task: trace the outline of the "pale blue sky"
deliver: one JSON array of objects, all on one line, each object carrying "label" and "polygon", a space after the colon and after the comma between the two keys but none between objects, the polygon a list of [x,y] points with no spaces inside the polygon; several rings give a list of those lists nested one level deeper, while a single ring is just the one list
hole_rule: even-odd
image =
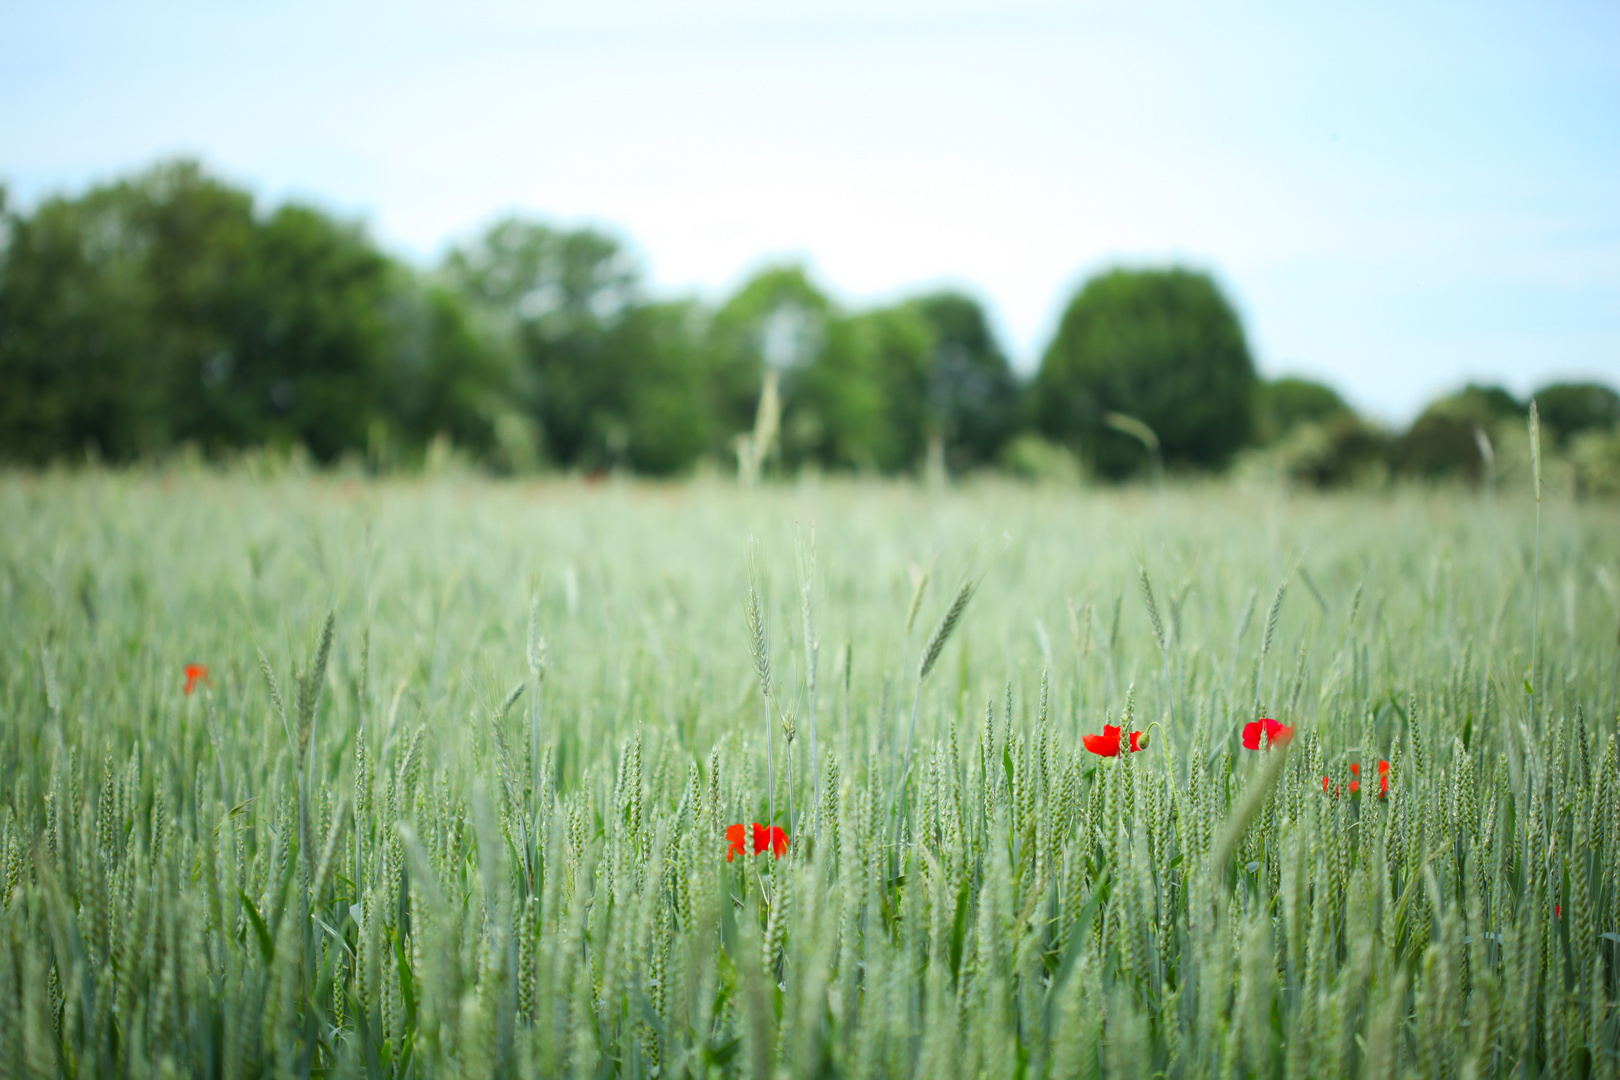
[{"label": "pale blue sky", "polygon": [[1071,290],[1106,265],[1187,263],[1214,271],[1239,307],[1262,371],[1323,377],[1372,414],[1401,422],[1427,399],[1468,379],[1499,381],[1522,393],[1553,377],[1596,377],[1620,385],[1620,3],[1325,4],[865,2],[599,0],[593,4],[250,1],[0,3],[0,175],[23,204],[186,153],[269,200],[303,198],[364,221],[388,249],[429,266],[450,243],[506,209],[614,227],[633,242],[656,292],[720,297],[763,261],[802,258],[840,301],[866,305],[939,285],[964,286],[985,301],[1018,364],[1033,367]]}]

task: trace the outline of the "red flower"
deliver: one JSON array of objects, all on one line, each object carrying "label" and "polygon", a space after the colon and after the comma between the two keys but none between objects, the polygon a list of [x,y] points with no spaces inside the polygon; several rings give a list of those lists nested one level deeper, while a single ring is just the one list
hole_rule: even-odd
[{"label": "red flower", "polygon": [[1089,751],[1102,757],[1113,757],[1119,754],[1121,727],[1112,725],[1104,725],[1103,735],[1088,734],[1083,737],[1083,746]]},{"label": "red flower", "polygon": [[727,854],[727,861],[731,862],[737,854],[747,854],[746,847],[746,829],[741,823],[730,825],[726,828],[726,837],[730,844]]},{"label": "red flower", "polygon": [[753,823],[754,853],[759,854],[769,850],[773,851],[773,857],[778,859],[786,852],[788,845],[788,838],[786,834],[781,828],[773,826],[768,829],[757,823]]},{"label": "red flower", "polygon": [[[1113,757],[1119,754],[1121,746],[1122,727],[1105,724],[1101,735],[1089,734],[1083,737],[1083,746],[1089,751],[1102,757]],[[1129,752],[1137,752],[1144,748],[1139,743],[1142,733],[1138,731],[1132,731],[1129,735]]]},{"label": "red flower", "polygon": [[1349,789],[1351,794],[1355,794],[1359,792],[1359,787],[1360,763],[1352,763],[1350,767],[1353,777]]},{"label": "red flower", "polygon": [[1322,789],[1325,794],[1329,793],[1330,783],[1330,777],[1326,776],[1321,777],[1322,785]]},{"label": "red flower", "polygon": [[1292,738],[1293,728],[1268,717],[1263,719],[1245,724],[1242,730],[1242,745],[1247,749],[1256,750],[1260,749],[1260,737],[1263,729],[1268,746],[1283,745]]},{"label": "red flower", "polygon": [[186,680],[183,690],[184,694],[191,695],[199,681],[207,682],[208,670],[207,665],[197,664],[187,664],[184,669]]},{"label": "red flower", "polygon": [[1561,904],[1555,904],[1555,917],[1560,918],[1562,913]]},{"label": "red flower", "polygon": [[1378,763],[1378,771],[1380,779],[1380,783],[1379,798],[1386,798],[1389,790],[1389,781],[1390,763],[1386,760],[1380,760]]}]

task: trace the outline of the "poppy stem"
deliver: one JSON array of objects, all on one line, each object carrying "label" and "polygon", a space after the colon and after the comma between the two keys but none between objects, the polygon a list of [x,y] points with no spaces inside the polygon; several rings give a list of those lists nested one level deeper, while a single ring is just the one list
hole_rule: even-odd
[{"label": "poppy stem", "polygon": [[767,740],[768,805],[769,809],[768,826],[774,823],[774,762],[771,711],[771,700],[768,693],[765,697],[765,713]]},{"label": "poppy stem", "polygon": [[[1150,736],[1153,729],[1157,728],[1161,731],[1161,735],[1167,739],[1167,730],[1157,721],[1152,721],[1143,732]],[[1168,747],[1166,753],[1168,758]]]}]

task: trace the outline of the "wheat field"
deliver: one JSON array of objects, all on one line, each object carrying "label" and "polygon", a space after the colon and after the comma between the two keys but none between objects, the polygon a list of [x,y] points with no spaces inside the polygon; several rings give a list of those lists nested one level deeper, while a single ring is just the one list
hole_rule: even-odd
[{"label": "wheat field", "polygon": [[[712,480],[669,486],[241,475],[177,469],[0,476],[0,1077],[537,1077],[1616,1076],[1620,894],[1620,513],[1551,496],[1539,509],[1531,492],[1405,491],[1323,497],[1219,485],[1102,491],[970,482],[951,489],[815,478],[748,491]],[[1093,753],[1105,725],[1120,728],[1117,755]],[[1250,750],[1244,727],[1275,720]]]}]

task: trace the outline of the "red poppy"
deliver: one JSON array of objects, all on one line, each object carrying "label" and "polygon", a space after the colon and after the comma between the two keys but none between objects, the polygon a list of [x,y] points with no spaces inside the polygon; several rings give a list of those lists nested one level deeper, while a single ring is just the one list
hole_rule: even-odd
[{"label": "red poppy", "polygon": [[207,665],[197,664],[187,664],[184,669],[186,680],[183,690],[184,694],[191,695],[199,681],[207,682],[208,670]]},{"label": "red poppy", "polygon": [[730,844],[727,854],[727,861],[731,862],[737,854],[747,854],[746,845],[746,830],[742,824],[735,824],[727,826],[726,836]]},{"label": "red poppy", "polygon": [[1390,763],[1386,760],[1380,760],[1378,763],[1378,771],[1380,779],[1380,783],[1379,798],[1386,798],[1389,790],[1389,781]]},{"label": "red poppy", "polygon": [[1325,794],[1329,793],[1330,785],[1330,777],[1326,776],[1321,777],[1322,785],[1322,789]]},{"label": "red poppy", "polygon": [[1561,904],[1555,904],[1555,917],[1560,918],[1562,913]]},{"label": "red poppy", "polygon": [[1262,730],[1265,734],[1268,746],[1283,745],[1292,738],[1293,728],[1268,717],[1263,719],[1245,724],[1242,730],[1242,744],[1246,749],[1259,750]]},{"label": "red poppy", "polygon": [[1359,792],[1359,787],[1360,763],[1352,763],[1350,766],[1351,771],[1354,778],[1350,784],[1349,790],[1351,794],[1355,794]]},{"label": "red poppy", "polygon": [[781,828],[773,826],[768,829],[758,823],[753,823],[754,853],[759,854],[769,850],[773,851],[773,857],[778,859],[786,852],[788,845],[788,836]]},{"label": "red poppy", "polygon": [[[1105,724],[1101,735],[1091,734],[1083,736],[1083,746],[1089,751],[1102,757],[1113,757],[1119,754],[1121,746],[1122,727]],[[1140,745],[1141,731],[1132,731],[1129,736],[1129,751],[1136,752],[1144,748]]]}]

